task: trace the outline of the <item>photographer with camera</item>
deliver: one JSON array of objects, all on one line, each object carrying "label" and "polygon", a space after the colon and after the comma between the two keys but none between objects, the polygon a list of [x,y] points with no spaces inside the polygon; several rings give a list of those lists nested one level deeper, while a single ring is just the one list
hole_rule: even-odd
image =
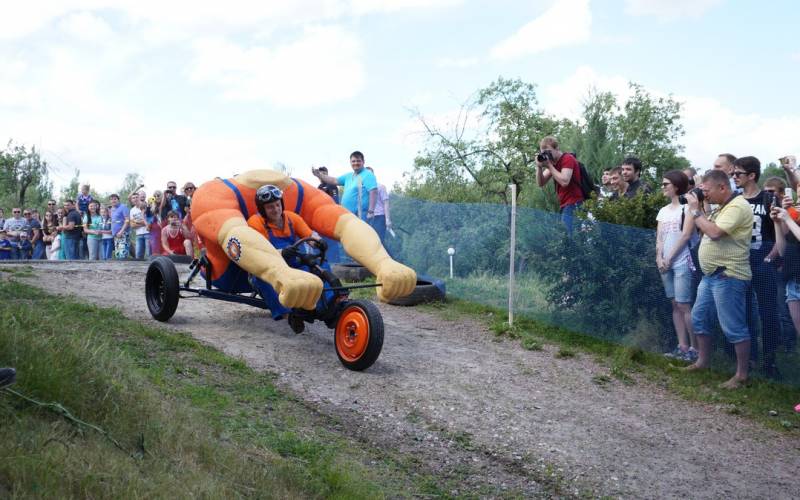
[{"label": "photographer with camera", "polygon": [[584,199],[580,186],[580,170],[577,160],[573,155],[560,151],[557,139],[551,136],[547,136],[540,141],[540,150],[536,158],[536,176],[538,185],[543,188],[552,178],[554,182],[558,199],[563,222],[567,228],[568,234],[572,232],[574,213],[575,209],[583,203]]},{"label": "photographer with camera", "polygon": [[[762,369],[766,377],[775,378],[779,375],[775,366],[775,354],[780,335],[777,304],[777,273],[773,260],[779,255],[775,243],[775,228],[769,216],[772,206],[780,206],[780,199],[772,193],[761,189],[758,184],[761,168],[759,160],[751,155],[734,160],[732,174],[736,186],[750,205],[753,215],[753,226],[750,247],[750,265],[752,273],[751,289],[756,295],[758,313],[760,317],[764,359]],[[750,301],[748,312],[751,338],[751,358],[755,363],[758,359],[758,331],[754,304]]]},{"label": "photographer with camera", "polygon": [[[730,343],[734,344],[737,366],[735,375],[720,387],[734,390],[747,380],[749,370],[750,336],[746,316],[749,286],[752,275],[749,263],[750,243],[752,238],[753,216],[752,210],[744,197],[731,190],[728,176],[722,171],[713,170],[703,175],[702,192],[695,189],[686,194],[685,198],[697,227],[703,234],[699,249],[699,264],[704,274],[697,291],[697,296],[692,312],[692,322],[699,349],[699,356],[696,362],[685,369],[691,371],[705,369],[710,366],[713,328],[713,319],[715,311],[723,332]],[[704,212],[703,199],[720,206],[708,216]]]}]

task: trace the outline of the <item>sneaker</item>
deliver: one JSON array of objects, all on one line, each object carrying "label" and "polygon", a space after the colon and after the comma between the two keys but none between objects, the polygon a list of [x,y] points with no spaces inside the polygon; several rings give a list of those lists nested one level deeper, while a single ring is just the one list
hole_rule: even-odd
[{"label": "sneaker", "polygon": [[302,318],[299,317],[293,313],[289,313],[288,320],[289,325],[292,330],[295,334],[301,334],[305,329],[305,324]]},{"label": "sneaker", "polygon": [[677,347],[672,351],[664,354],[664,356],[669,358],[681,360],[685,360],[685,357],[687,353],[681,350],[680,347]]},{"label": "sneaker", "polygon": [[699,357],[699,353],[695,348],[691,347],[690,347],[688,351],[684,353],[684,357],[683,359],[689,362],[696,362]]},{"label": "sneaker", "polygon": [[0,389],[11,385],[16,381],[16,372],[14,368],[0,368]]}]

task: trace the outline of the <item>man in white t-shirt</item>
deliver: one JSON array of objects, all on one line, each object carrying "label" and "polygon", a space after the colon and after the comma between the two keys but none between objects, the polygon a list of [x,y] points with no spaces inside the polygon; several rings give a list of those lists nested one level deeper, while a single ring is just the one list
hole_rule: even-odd
[{"label": "man in white t-shirt", "polygon": [[136,241],[135,250],[135,258],[140,259],[144,259],[147,254],[147,246],[149,242],[149,228],[146,221],[145,214],[147,206],[146,198],[141,197],[137,194],[132,194],[131,200],[132,207],[130,211],[130,226],[134,229]]}]

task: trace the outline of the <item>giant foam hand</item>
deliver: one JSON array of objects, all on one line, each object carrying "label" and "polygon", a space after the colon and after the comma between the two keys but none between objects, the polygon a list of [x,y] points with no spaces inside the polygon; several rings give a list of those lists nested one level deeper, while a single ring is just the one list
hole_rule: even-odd
[{"label": "giant foam hand", "polygon": [[336,224],[335,233],[340,240],[346,252],[356,260],[376,275],[378,282],[383,285],[377,289],[379,300],[386,301],[406,296],[412,292],[416,285],[416,274],[414,270],[393,260],[388,254],[381,244],[378,236],[372,228],[352,214],[345,214],[340,217]]},{"label": "giant foam hand", "polygon": [[377,282],[383,285],[377,289],[378,298],[382,301],[386,302],[393,299],[407,296],[414,290],[417,281],[416,274],[414,270],[389,258],[378,263],[378,269],[376,274]]}]

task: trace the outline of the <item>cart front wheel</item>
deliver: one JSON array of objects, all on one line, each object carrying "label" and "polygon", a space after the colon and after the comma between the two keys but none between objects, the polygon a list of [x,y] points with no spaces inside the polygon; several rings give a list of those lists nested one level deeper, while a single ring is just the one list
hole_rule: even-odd
[{"label": "cart front wheel", "polygon": [[336,324],[335,333],[335,344],[337,355],[344,366],[349,369],[359,371],[369,368],[378,358],[382,349],[384,333],[384,324],[379,310],[373,303],[365,300],[354,300],[346,303],[342,309]]},{"label": "cart front wheel", "polygon": [[176,311],[179,299],[179,280],[177,271],[172,261],[163,256],[159,256],[150,263],[146,276],[145,290],[147,306],[154,319],[164,322],[169,320]]}]

